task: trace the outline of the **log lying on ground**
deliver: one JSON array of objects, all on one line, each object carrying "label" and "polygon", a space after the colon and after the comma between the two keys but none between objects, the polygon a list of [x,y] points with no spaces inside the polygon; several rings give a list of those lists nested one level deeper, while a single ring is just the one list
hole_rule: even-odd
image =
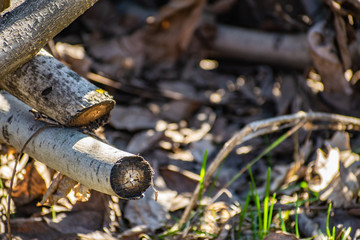
[{"label": "log lying on ground", "polygon": [[[210,37],[207,36],[209,31],[207,30],[209,25],[205,23],[203,26],[200,26],[200,33],[204,32],[204,39],[209,38],[209,44],[211,47],[207,52],[208,57],[229,57],[246,61],[276,65],[295,68],[299,69],[303,69],[310,66],[312,62],[311,57],[308,51],[306,33],[296,34],[283,34],[253,30],[239,27],[234,27],[218,24],[210,27]],[[144,22],[146,22],[146,18],[155,14],[155,13],[134,5],[125,3],[120,5],[126,14],[140,19]],[[213,28],[215,29],[216,33],[215,37],[212,36]]]},{"label": "log lying on ground", "polygon": [[212,45],[213,52],[210,54],[232,57],[248,61],[268,63],[274,65],[285,66],[294,68],[303,69],[311,65],[312,61],[308,51],[307,38],[306,34],[288,34],[272,33],[222,25],[217,25],[216,28],[217,33]]},{"label": "log lying on ground", "polygon": [[[119,150],[111,146],[84,134],[73,128],[65,128],[54,126],[42,130],[35,136],[31,140],[26,146],[25,151],[29,155],[56,170],[79,182],[89,188],[108,194],[118,196],[125,199],[137,199],[142,197],[146,189],[152,184],[153,172],[149,164],[142,157]],[[0,142],[4,142],[20,150],[29,138],[42,127],[46,126],[46,123],[39,121],[35,121],[29,107],[5,91],[0,91]]]},{"label": "log lying on ground", "polygon": [[15,72],[0,80],[0,89],[5,90],[36,110],[50,117],[63,125],[70,126],[81,126],[86,125],[107,114],[114,108],[115,102],[107,92],[99,88],[80,76],[46,52],[45,50],[41,50],[34,58],[20,67]]},{"label": "log lying on ground", "polygon": [[6,14],[0,18],[0,37],[1,41],[0,54],[0,79],[1,79],[28,61],[51,39],[55,36],[95,3],[98,0],[56,0],[52,1],[44,0],[26,0],[19,6]]},{"label": "log lying on ground", "polygon": [[[216,27],[216,36],[212,44],[212,48],[209,52],[210,57],[230,57],[247,61],[294,68],[297,69],[305,69],[313,65],[313,60],[310,54],[307,37],[308,37],[308,33],[296,33],[292,34],[286,33],[267,32],[236,27],[227,26],[219,24]],[[360,48],[357,40],[349,45],[349,50],[353,61],[358,62],[360,58]],[[356,31],[356,39],[360,39],[360,32]]]}]

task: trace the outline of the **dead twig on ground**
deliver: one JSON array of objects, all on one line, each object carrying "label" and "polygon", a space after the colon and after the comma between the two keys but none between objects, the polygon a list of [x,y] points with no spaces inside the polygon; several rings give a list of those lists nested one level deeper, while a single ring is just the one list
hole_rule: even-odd
[{"label": "dead twig on ground", "polygon": [[32,139],[42,131],[47,128],[51,127],[55,127],[51,125],[46,125],[37,130],[36,132],[32,134],[28,140],[24,143],[23,147],[22,147],[18,156],[15,160],[15,162],[13,170],[11,177],[10,182],[9,192],[7,202],[7,222],[8,236],[9,240],[13,239],[12,238],[12,235],[10,221],[10,213],[11,194],[13,190],[13,188],[16,171],[17,166],[23,153],[25,148]]},{"label": "dead twig on ground", "polygon": [[[203,186],[203,190],[204,192],[209,185],[213,175],[217,169],[227,156],[234,148],[236,146],[256,137],[266,134],[272,133],[281,130],[281,129],[293,127],[302,122],[306,123],[302,126],[306,129],[311,129],[319,123],[322,127],[324,122],[331,123],[336,123],[342,126],[341,129],[346,130],[360,130],[360,119],[352,117],[329,113],[311,112],[306,113],[304,112],[299,112],[295,114],[276,117],[264,120],[256,121],[246,125],[243,129],[238,132],[229,140],[225,143],[223,147],[209,166],[204,177]],[[181,228],[189,219],[191,211],[196,207],[200,192],[200,184],[198,184],[192,196],[190,203],[186,208],[179,222],[179,228]]]}]

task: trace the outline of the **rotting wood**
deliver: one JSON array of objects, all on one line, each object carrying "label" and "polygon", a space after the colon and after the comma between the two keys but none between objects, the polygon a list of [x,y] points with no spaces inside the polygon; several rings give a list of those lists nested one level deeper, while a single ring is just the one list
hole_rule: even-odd
[{"label": "rotting wood", "polygon": [[27,0],[11,11],[6,13],[0,19],[0,37],[1,41],[0,54],[0,80],[12,72],[35,56],[38,51],[47,44],[47,42],[55,36],[95,3],[98,0],[63,0],[59,1],[37,0]]},{"label": "rotting wood", "polygon": [[[122,151],[91,137],[84,134],[74,128],[50,127],[38,133],[26,146],[25,152],[34,158],[42,162],[52,168],[77,181],[89,188],[108,194],[117,196],[124,199],[138,199],[142,197],[144,192],[152,183],[153,171],[149,163],[140,156]],[[26,105],[5,91],[0,91],[0,141],[21,149],[26,141],[38,130],[46,125],[46,123],[34,120],[33,115],[29,112],[30,107]]]},{"label": "rotting wood", "polygon": [[13,95],[31,107],[55,120],[61,124],[67,126],[81,126],[86,125],[108,114],[114,108],[115,102],[107,92],[95,86],[85,79],[57,60],[44,50],[41,50],[34,58],[20,67],[15,72],[0,80],[0,87]]}]

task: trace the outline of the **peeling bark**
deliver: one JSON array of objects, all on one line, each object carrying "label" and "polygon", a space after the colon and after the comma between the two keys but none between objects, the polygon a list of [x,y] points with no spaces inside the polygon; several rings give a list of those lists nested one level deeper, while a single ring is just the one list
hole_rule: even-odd
[{"label": "peeling bark", "polygon": [[[35,136],[25,148],[25,152],[39,161],[77,181],[89,188],[108,194],[118,196],[125,199],[138,199],[142,197],[146,189],[151,185],[153,176],[153,171],[150,165],[140,156],[122,151],[82,133],[73,128],[64,128],[55,126],[44,129]],[[46,126],[46,123],[39,121],[35,121],[33,115],[29,112],[30,108],[26,105],[5,91],[0,91],[0,141],[4,142],[18,149],[22,148],[27,140],[42,127]]]},{"label": "peeling bark", "polygon": [[59,1],[37,0],[27,0],[17,7],[0,18],[0,70],[0,80],[4,77],[15,70],[20,66],[28,61],[51,39],[55,36],[95,3],[98,0],[63,0]]},{"label": "peeling bark", "polygon": [[107,92],[97,87],[54,58],[44,50],[41,50],[34,58],[20,67],[15,72],[0,80],[0,87],[13,95],[28,105],[50,117],[63,125],[70,126],[81,126],[86,125],[107,114],[114,108],[115,102]]}]

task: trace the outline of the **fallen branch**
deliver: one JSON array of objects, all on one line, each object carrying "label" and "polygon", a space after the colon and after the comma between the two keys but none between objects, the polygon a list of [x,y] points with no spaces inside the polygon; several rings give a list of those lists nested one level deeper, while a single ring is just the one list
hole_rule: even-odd
[{"label": "fallen branch", "polygon": [[98,0],[58,0],[54,1],[42,0],[27,0],[17,7],[0,18],[0,37],[1,41],[0,62],[0,80],[28,61],[51,39],[55,36],[95,3]]},{"label": "fallen branch", "polygon": [[232,57],[249,61],[266,63],[274,65],[286,66],[301,69],[311,66],[312,61],[308,52],[308,48],[306,34],[287,34],[273,33],[242,28],[222,25],[216,25],[216,36],[212,44],[212,51],[210,54]]},{"label": "fallen branch", "polygon": [[[144,192],[152,183],[153,172],[150,165],[140,156],[134,155],[117,149],[111,146],[84,134],[74,128],[49,127],[37,133],[26,146],[24,151],[34,158],[42,162],[50,167],[79,182],[87,187],[107,194],[114,195],[126,199],[138,199],[142,197]],[[0,141],[21,149],[29,138],[40,129],[47,125],[43,122],[39,121],[35,121],[33,115],[29,112],[30,108],[26,105],[5,91],[0,91]]]},{"label": "fallen branch", "polygon": [[[268,32],[248,29],[238,27],[234,27],[218,24],[211,26],[209,32],[209,24],[205,23],[199,27],[199,32],[202,36],[201,42],[205,39],[209,42],[210,48],[206,50],[208,57],[231,57],[246,61],[291,67],[299,69],[303,69],[311,66],[312,62],[308,49],[306,33],[294,34]],[[123,4],[121,7],[127,15],[141,19],[145,23],[148,17],[156,14],[154,12],[147,10],[133,4]],[[212,32],[216,32],[215,36]]]},{"label": "fallen branch", "polygon": [[[231,139],[227,141],[209,166],[204,177],[203,186],[203,192],[209,185],[213,175],[217,169],[227,156],[234,148],[236,146],[259,136],[275,132],[285,128],[293,127],[294,126],[301,122],[311,123],[310,125],[305,123],[303,127],[312,129],[314,125],[318,125],[317,121],[323,122],[336,123],[337,130],[360,130],[360,119],[357,118],[344,116],[336,114],[313,112],[306,113],[304,112],[300,112],[295,114],[282,116],[253,122],[247,125],[241,130],[234,135]],[[179,225],[180,228],[188,221],[191,211],[196,207],[200,192],[200,185],[199,183],[193,193],[190,203],[186,208],[180,220]],[[336,126],[332,125],[330,126],[334,127]],[[323,126],[320,122],[321,127]]]},{"label": "fallen branch", "polygon": [[85,79],[57,60],[44,50],[41,50],[34,58],[20,67],[15,72],[0,80],[0,87],[13,95],[31,107],[55,120],[61,124],[67,126],[81,126],[86,125],[108,114],[113,109],[115,102],[107,92],[95,86]]},{"label": "fallen branch", "polygon": [[[208,54],[214,57],[230,57],[247,61],[295,68],[296,69],[305,69],[313,65],[313,60],[309,51],[309,44],[307,39],[308,35],[307,33],[299,33],[295,34],[270,32],[261,31],[229,26],[219,24],[215,26],[216,28],[216,36],[212,42],[211,49]],[[357,40],[352,43],[348,46],[352,61],[357,62],[360,57],[360,48]],[[360,35],[360,31],[356,31],[356,39],[359,39]]]}]

